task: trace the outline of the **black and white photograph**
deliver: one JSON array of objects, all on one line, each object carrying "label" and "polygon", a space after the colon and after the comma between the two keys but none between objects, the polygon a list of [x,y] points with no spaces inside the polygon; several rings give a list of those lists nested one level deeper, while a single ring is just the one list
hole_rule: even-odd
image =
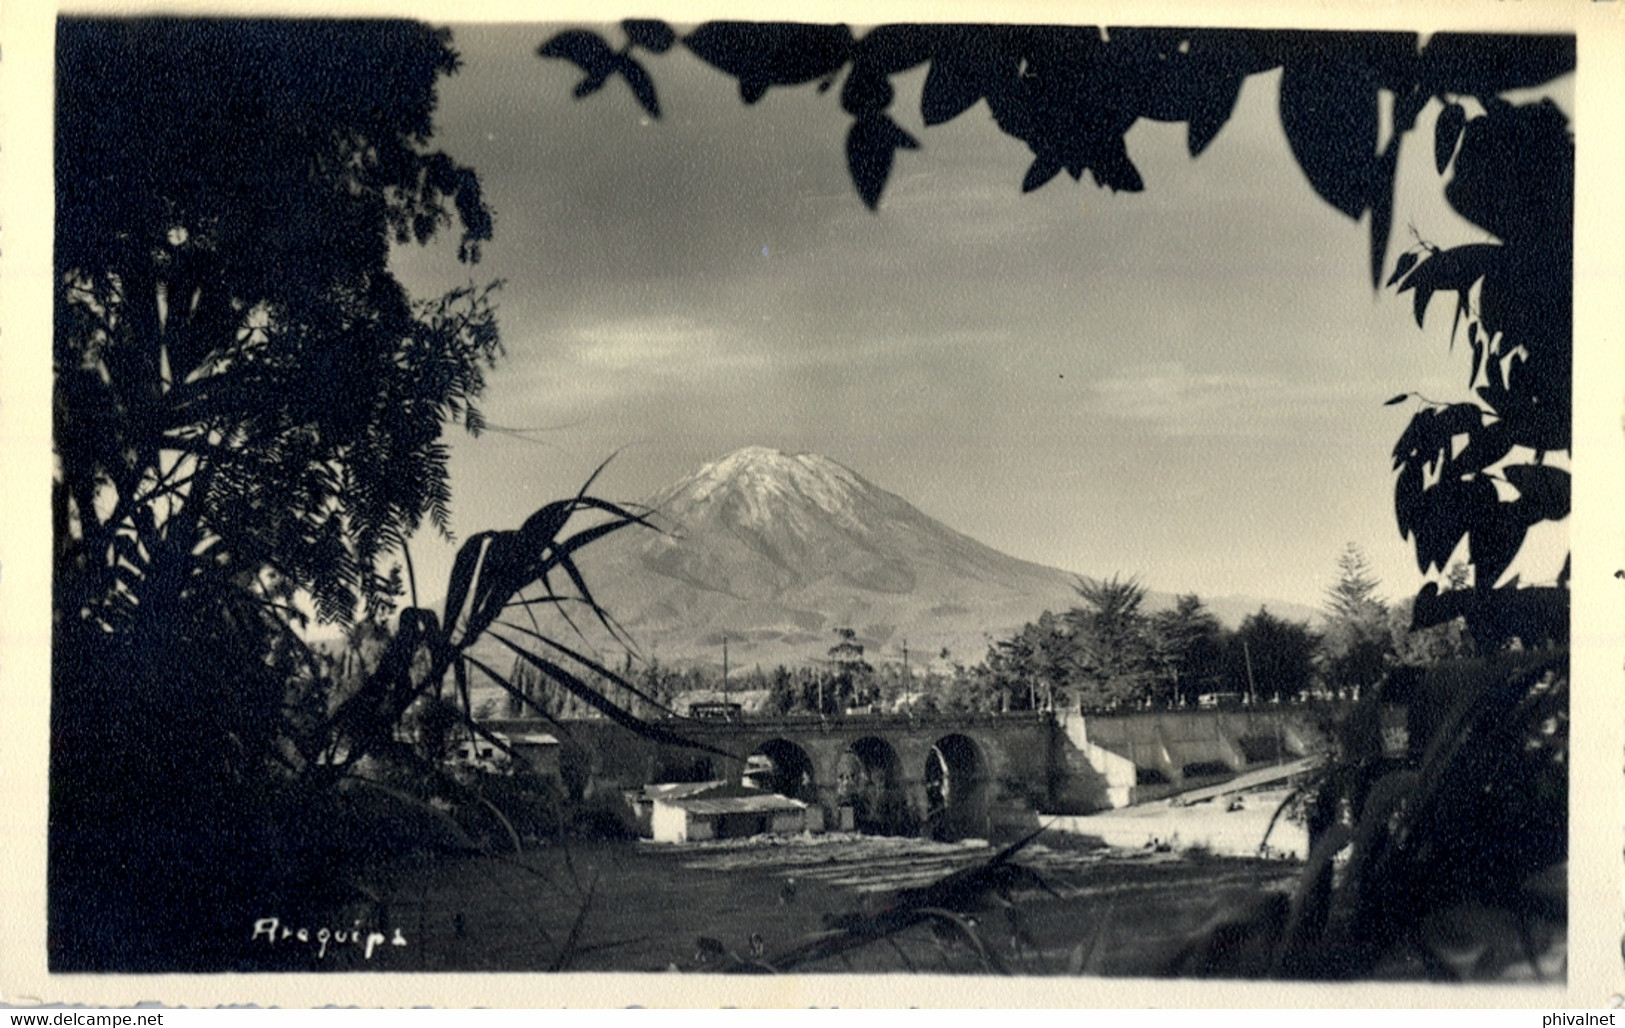
[{"label": "black and white photograph", "polygon": [[[1057,989],[1075,1005],[1097,986],[1129,1006],[1205,988],[1392,987],[1428,1003],[1554,1004],[1583,963],[1622,983],[1618,747],[1590,794],[1614,829],[1570,831],[1586,783],[1571,748],[1571,647],[1604,653],[1592,698],[1621,686],[1613,617],[1571,621],[1571,593],[1622,591],[1625,553],[1573,546],[1577,372],[1576,298],[1617,289],[1575,253],[1589,188],[1575,156],[1611,135],[1585,103],[1586,8],[1503,3],[1435,27],[1401,6],[1387,24],[1125,15],[998,7],[892,20],[885,10],[722,20],[596,5],[590,18],[477,11],[62,10],[49,19],[49,266],[5,284],[52,300],[36,334],[38,429],[49,442],[49,539],[37,540],[39,821],[38,966],[70,995],[173,975],[287,982],[313,999],[348,981],[388,1004],[390,984],[520,973],[530,1000],[616,976],[798,976],[800,995],[880,976],[868,1003],[932,1005],[932,982]],[[1604,839],[1575,912],[1609,937],[1570,938],[1571,839]],[[1603,466],[1616,473],[1625,380],[1602,384]]]}]

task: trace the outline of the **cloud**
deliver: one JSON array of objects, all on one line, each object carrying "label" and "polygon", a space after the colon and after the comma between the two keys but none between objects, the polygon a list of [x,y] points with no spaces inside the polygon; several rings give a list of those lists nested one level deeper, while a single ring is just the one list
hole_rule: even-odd
[{"label": "cloud", "polygon": [[1340,414],[1343,402],[1353,399],[1363,400],[1376,386],[1345,380],[1326,382],[1295,380],[1276,374],[1195,372],[1180,362],[1164,362],[1127,367],[1112,377],[1096,380],[1091,386],[1093,411],[1111,420],[1148,424],[1167,435],[1192,435],[1257,436],[1274,434],[1307,421],[1325,420]]},{"label": "cloud", "polygon": [[715,327],[681,316],[657,316],[601,321],[577,327],[570,335],[566,351],[575,362],[592,369],[654,373],[673,368],[690,370],[714,366],[718,363],[737,364],[745,355],[726,345]]}]

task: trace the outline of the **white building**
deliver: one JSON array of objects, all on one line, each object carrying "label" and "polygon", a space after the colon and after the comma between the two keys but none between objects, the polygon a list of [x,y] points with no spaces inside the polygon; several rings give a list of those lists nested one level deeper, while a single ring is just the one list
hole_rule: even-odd
[{"label": "white building", "polygon": [[650,805],[650,830],[655,841],[676,843],[727,838],[743,838],[766,833],[792,834],[821,829],[821,818],[809,818],[809,803],[747,786],[713,782],[668,786],[649,786],[643,796]]}]

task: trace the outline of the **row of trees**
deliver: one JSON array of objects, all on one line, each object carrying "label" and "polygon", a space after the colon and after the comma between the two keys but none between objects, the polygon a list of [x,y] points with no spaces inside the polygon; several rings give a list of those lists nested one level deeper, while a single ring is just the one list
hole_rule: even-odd
[{"label": "row of trees", "polygon": [[1379,684],[1397,667],[1421,667],[1471,653],[1471,643],[1460,621],[1421,630],[1413,629],[1410,600],[1390,606],[1377,596],[1378,585],[1360,551],[1351,544],[1338,559],[1339,578],[1328,591],[1323,621],[1317,626],[1278,617],[1262,607],[1231,630],[1222,625],[1196,594],[1181,595],[1172,608],[1149,614],[1142,609],[1146,591],[1134,579],[1086,580],[1078,585],[1081,604],[1061,614],[1047,613],[991,647],[984,662],[967,672],[974,683],[970,705],[1003,709],[1103,708],[1147,702],[1160,705],[1194,703],[1202,694],[1233,693],[1268,701],[1312,693],[1353,698]]}]

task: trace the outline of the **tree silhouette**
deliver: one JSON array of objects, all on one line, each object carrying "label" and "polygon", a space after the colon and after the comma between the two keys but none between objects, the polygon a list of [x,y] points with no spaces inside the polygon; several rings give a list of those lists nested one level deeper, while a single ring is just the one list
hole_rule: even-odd
[{"label": "tree silhouette", "polygon": [[[1374,287],[1388,271],[1394,178],[1401,148],[1430,100],[1444,103],[1433,145],[1440,174],[1455,166],[1445,197],[1459,212],[1499,240],[1443,251],[1425,244],[1398,259],[1388,283],[1415,292],[1418,322],[1435,292],[1455,291],[1473,359],[1474,399],[1451,405],[1424,401],[1395,449],[1397,522],[1402,536],[1414,539],[1420,570],[1443,569],[1464,538],[1476,573],[1472,589],[1441,591],[1429,582],[1414,604],[1418,627],[1466,616],[1482,647],[1567,636],[1567,580],[1539,590],[1499,581],[1531,525],[1567,516],[1569,476],[1544,456],[1569,449],[1573,149],[1563,117],[1549,102],[1514,106],[1502,94],[1550,82],[1576,67],[1573,36],[1455,34],[1374,33],[1004,25],[882,25],[857,35],[845,25],[712,22],[681,35],[661,22],[627,21],[618,50],[592,31],[569,30],[541,45],[540,56],[572,61],[586,73],[574,94],[583,98],[619,75],[652,117],[661,114],[655,85],[636,53],[666,53],[678,43],[737,82],[742,102],[753,105],[770,88],[815,83],[825,92],[840,81],[839,106],[851,120],[845,143],[849,174],[861,202],[876,210],[899,151],[921,147],[889,117],[894,74],[927,66],[920,111],[926,126],[941,125],[984,101],[1002,132],[1023,141],[1034,156],[1019,184],[1026,193],[1065,173],[1115,191],[1141,191],[1145,184],[1128,154],[1124,137],[1139,118],[1186,123],[1189,153],[1199,155],[1229,119],[1244,78],[1281,69],[1280,120],[1295,160],[1320,198],[1350,218],[1370,217],[1369,273]],[[1383,123],[1381,95],[1394,97],[1388,124]],[[1464,435],[1470,444],[1452,453],[1452,440]],[[1470,117],[1467,98],[1485,112]]]},{"label": "tree silhouette", "polygon": [[[480,428],[475,400],[500,349],[488,290],[471,287],[415,302],[388,270],[389,247],[460,228],[462,258],[472,262],[492,227],[474,172],[428,147],[436,81],[458,67],[447,34],[416,23],[63,18],[58,25],[54,367],[55,428],[51,859],[51,966],[198,969],[222,966],[242,918],[269,881],[273,775],[302,758],[289,738],[323,718],[328,683],[291,626],[303,618],[296,595],[330,621],[383,614],[404,583],[384,563],[424,521],[445,530],[449,499],[443,427]],[[378,664],[411,665],[386,648]]]}]

